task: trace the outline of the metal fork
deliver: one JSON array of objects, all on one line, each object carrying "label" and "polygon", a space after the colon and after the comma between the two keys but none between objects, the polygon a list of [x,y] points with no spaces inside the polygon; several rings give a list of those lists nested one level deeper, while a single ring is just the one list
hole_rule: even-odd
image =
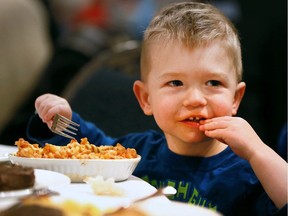
[{"label": "metal fork", "polygon": [[57,134],[70,139],[75,139],[73,136],[77,135],[78,127],[80,127],[80,125],[72,121],[61,115],[57,114],[54,116],[53,123],[51,129],[51,131]]}]

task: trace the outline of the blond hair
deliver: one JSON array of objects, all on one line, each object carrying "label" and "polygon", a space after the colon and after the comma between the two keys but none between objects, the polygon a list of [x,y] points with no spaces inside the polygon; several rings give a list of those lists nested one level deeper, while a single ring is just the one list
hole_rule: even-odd
[{"label": "blond hair", "polygon": [[154,17],[144,34],[141,57],[141,76],[142,80],[146,79],[148,71],[145,64],[149,63],[147,60],[148,56],[149,46],[154,43],[176,41],[181,42],[184,46],[189,48],[193,47],[202,46],[216,40],[221,40],[226,48],[233,61],[235,68],[238,83],[242,80],[242,63],[240,43],[237,30],[227,17],[222,14],[218,9],[211,5],[197,2],[183,2],[181,3],[171,4],[162,10]]}]

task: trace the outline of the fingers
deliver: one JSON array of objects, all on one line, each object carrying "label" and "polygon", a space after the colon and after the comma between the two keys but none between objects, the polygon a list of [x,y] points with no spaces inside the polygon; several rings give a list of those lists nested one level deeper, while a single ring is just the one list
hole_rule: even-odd
[{"label": "fingers", "polygon": [[35,108],[38,113],[39,116],[45,124],[46,122],[48,126],[52,125],[53,118],[57,112],[58,113],[63,115],[66,117],[71,119],[72,113],[71,109],[68,102],[65,99],[53,94],[46,94],[39,96],[35,101]]},{"label": "fingers", "polygon": [[202,131],[206,131],[218,129],[225,129],[227,127],[227,123],[229,123],[230,119],[230,117],[216,117],[216,118],[204,120],[201,120],[200,123],[199,129]]},{"label": "fingers", "polygon": [[53,116],[54,116],[53,113],[49,112],[49,111],[55,102],[56,101],[52,99],[57,97],[53,96],[55,95],[47,94],[45,94],[38,97],[35,102],[35,108],[38,113],[39,117],[43,120],[42,121],[46,123],[52,120]]},{"label": "fingers", "polygon": [[[216,139],[225,144],[229,145],[234,152],[238,155],[248,160],[249,160],[254,153],[256,153],[263,143],[260,138],[251,126],[244,118],[238,117],[225,116],[223,117],[217,117],[201,121],[200,124],[199,129],[205,133],[205,135],[211,138]],[[253,143],[253,145],[250,144]]]},{"label": "fingers", "polygon": [[230,130],[233,123],[231,122],[232,120],[232,118],[227,116],[228,117],[218,117],[211,119],[204,120],[200,121],[200,124],[199,129],[204,132],[206,136],[216,139],[223,143],[227,144],[229,137],[231,134]]}]

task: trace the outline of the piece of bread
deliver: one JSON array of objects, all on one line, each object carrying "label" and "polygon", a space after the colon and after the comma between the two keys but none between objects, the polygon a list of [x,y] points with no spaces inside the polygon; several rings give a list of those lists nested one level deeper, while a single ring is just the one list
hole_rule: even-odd
[{"label": "piece of bread", "polygon": [[65,216],[65,214],[59,209],[37,205],[36,204],[34,205],[22,205],[15,207],[13,207],[4,211],[0,212],[0,216],[23,216],[32,215],[51,216]]},{"label": "piece of bread", "polygon": [[17,190],[30,188],[34,186],[35,182],[35,178],[34,169],[32,168],[9,164],[0,164],[0,191],[4,191]]}]

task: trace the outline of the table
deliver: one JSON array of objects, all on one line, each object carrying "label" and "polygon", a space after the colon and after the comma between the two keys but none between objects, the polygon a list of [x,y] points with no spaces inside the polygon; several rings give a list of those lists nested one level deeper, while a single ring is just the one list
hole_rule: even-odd
[{"label": "table", "polygon": [[[53,196],[51,199],[57,203],[67,200],[73,200],[79,203],[90,203],[96,206],[103,211],[107,209],[129,204],[133,200],[149,195],[156,191],[154,187],[141,179],[134,176],[131,176],[125,181],[115,183],[116,186],[124,192],[121,196],[97,195],[93,192],[91,185],[84,183],[71,183],[69,178],[65,175],[47,170],[41,170],[35,169],[36,181],[36,185],[41,186],[48,187],[52,190],[59,192],[60,196]],[[147,213],[147,215],[160,216],[164,215],[169,216],[179,215],[184,216],[189,215],[216,216],[220,216],[220,214],[214,212],[204,208],[171,201],[164,196],[160,196],[143,202],[139,204],[139,208]],[[9,153],[17,152],[17,146],[8,146],[0,144],[0,162],[10,163],[8,156]],[[0,199],[0,211],[14,204],[18,200],[12,199],[4,199]]]}]

